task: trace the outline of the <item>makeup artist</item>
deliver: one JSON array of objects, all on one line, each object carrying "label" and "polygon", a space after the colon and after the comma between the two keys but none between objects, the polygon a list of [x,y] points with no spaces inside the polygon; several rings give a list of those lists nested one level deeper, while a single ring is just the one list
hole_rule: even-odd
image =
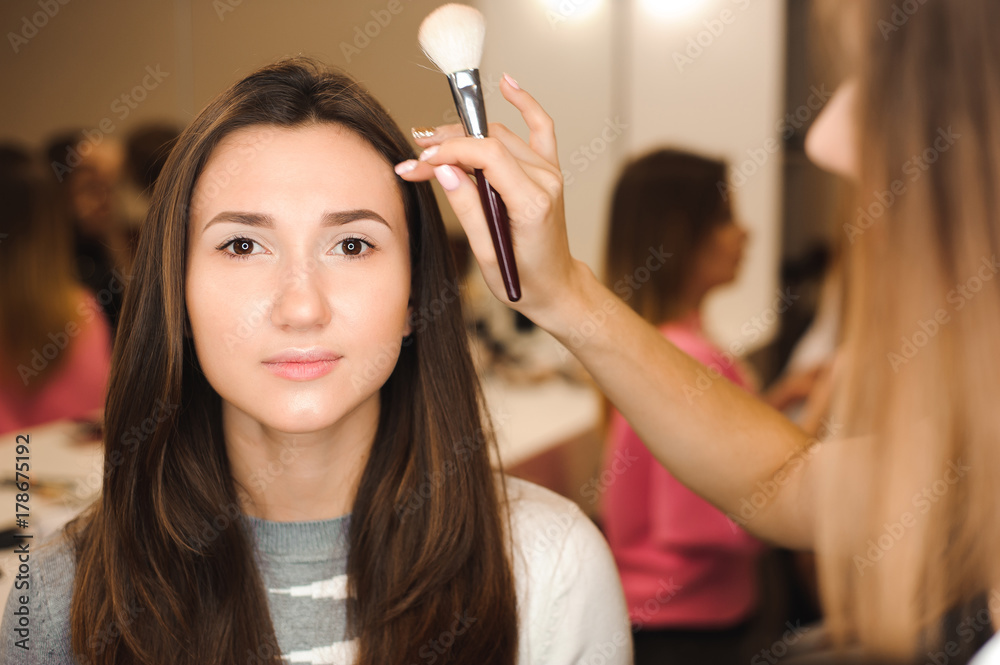
[{"label": "makeup artist", "polygon": [[[832,647],[889,662],[911,662],[945,652],[949,663],[967,662],[996,629],[1000,582],[1000,496],[994,479],[1000,467],[1000,422],[995,413],[1000,389],[1000,278],[1000,68],[1000,4],[993,0],[926,0],[888,40],[878,26],[893,10],[893,0],[837,2],[837,15],[848,18],[844,53],[853,73],[812,129],[806,147],[814,161],[853,179],[863,209],[902,180],[905,188],[849,246],[843,365],[838,371],[831,423],[835,441],[818,444],[782,415],[727,381],[717,381],[691,404],[684,389],[695,384],[700,367],[610,292],[569,250],[553,121],[530,94],[505,75],[500,90],[521,112],[531,134],[527,143],[502,126],[491,126],[489,140],[465,139],[459,126],[442,127],[417,142],[426,149],[420,163],[402,176],[410,181],[438,178],[461,222],[492,292],[507,302],[471,170],[481,168],[507,204],[524,297],[512,306],[555,336],[577,356],[656,457],[676,477],[762,539],[817,552],[826,632]],[[935,163],[913,181],[903,166],[933,150]],[[960,628],[992,608],[993,620],[970,634]],[[975,664],[990,662],[990,644]],[[935,501],[918,502],[930,487]],[[746,501],[760,508],[740,515]]]}]

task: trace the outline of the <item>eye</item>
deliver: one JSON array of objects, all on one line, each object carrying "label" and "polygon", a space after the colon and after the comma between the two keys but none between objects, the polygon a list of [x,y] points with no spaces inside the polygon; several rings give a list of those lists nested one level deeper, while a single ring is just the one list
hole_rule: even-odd
[{"label": "eye", "polygon": [[[262,249],[258,243],[251,239],[243,237],[237,237],[228,240],[217,248],[232,258],[243,259],[255,254],[259,254],[263,253]],[[232,251],[223,251],[228,247],[232,246]],[[254,251],[256,246],[262,251]]]},{"label": "eye", "polygon": [[360,238],[352,237],[340,241],[335,247],[334,254],[343,255],[350,257],[359,257],[367,254],[369,250],[373,248],[372,244]]}]

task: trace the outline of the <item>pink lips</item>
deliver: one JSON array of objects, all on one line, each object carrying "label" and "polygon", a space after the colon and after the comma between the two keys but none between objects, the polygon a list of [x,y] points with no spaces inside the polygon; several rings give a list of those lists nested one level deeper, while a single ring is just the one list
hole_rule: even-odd
[{"label": "pink lips", "polygon": [[299,381],[305,381],[314,379],[324,376],[332,371],[341,357],[334,353],[323,349],[288,349],[263,361],[264,366],[275,375],[287,379]]}]

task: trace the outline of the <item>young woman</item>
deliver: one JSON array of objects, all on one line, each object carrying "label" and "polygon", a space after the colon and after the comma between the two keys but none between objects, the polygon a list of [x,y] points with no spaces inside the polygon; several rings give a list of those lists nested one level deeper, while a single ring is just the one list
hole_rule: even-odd
[{"label": "young woman", "polygon": [[[568,251],[553,122],[527,93],[506,80],[500,90],[524,115],[532,134],[527,144],[500,129],[484,142],[462,138],[458,127],[444,127],[419,142],[431,152],[424,161],[397,167],[412,181],[436,177],[445,189],[494,294],[503,299],[503,288],[473,184],[461,171],[480,167],[508,204],[523,295],[515,307],[569,346],[661,463],[680,481],[733,515],[749,502],[747,529],[762,537],[817,552],[826,628],[834,645],[893,661],[962,662],[995,631],[1000,603],[1000,497],[995,480],[1000,467],[1000,420],[996,415],[1000,350],[1000,87],[1000,4],[992,0],[927,0],[908,13],[891,0],[837,2],[850,19],[856,100],[840,106],[835,140],[813,144],[820,163],[835,164],[857,181],[858,211],[843,227],[850,237],[844,366],[838,377],[831,427],[839,440],[819,446],[787,419],[730,382],[718,381],[692,404],[685,396],[702,369],[626,306]],[[588,324],[586,336],[578,330],[599,315],[604,325]]]},{"label": "young woman", "polygon": [[110,330],[98,299],[111,297],[110,292],[95,294],[84,288],[73,273],[69,222],[54,205],[54,190],[43,166],[19,146],[0,145],[0,285],[0,394],[0,434],[59,419],[86,417],[103,407],[107,385],[111,351]]},{"label": "young woman", "polygon": [[[735,663],[750,660],[747,627],[758,606],[758,561],[761,545],[712,505],[686,488],[657,462],[619,412],[612,411],[608,426],[604,470],[613,479],[602,496],[602,524],[618,566],[633,626],[636,665],[698,662]],[[686,152],[664,149],[641,156],[625,165],[613,192],[605,253],[605,284],[627,295],[626,303],[680,349],[722,377],[750,391],[754,389],[743,369],[711,341],[701,326],[701,307],[707,293],[736,279],[748,236],[717,186],[728,179],[726,163]],[[649,258],[651,248],[671,254],[638,289],[627,291],[622,286]]]},{"label": "young woman", "polygon": [[631,649],[622,594],[606,542],[573,504],[533,485],[499,479],[489,465],[493,436],[484,414],[458,302],[442,296],[457,277],[432,189],[396,179],[391,166],[413,152],[381,106],[348,77],[328,72],[309,60],[289,60],[255,72],[220,95],[183,131],[158,181],[122,313],[106,412],[105,479],[101,499],[68,529],[68,537],[32,555],[30,639],[23,650],[14,632],[20,591],[12,593],[4,616],[2,661],[93,664],[212,663],[575,663],[596,653],[612,663],[628,663]]}]

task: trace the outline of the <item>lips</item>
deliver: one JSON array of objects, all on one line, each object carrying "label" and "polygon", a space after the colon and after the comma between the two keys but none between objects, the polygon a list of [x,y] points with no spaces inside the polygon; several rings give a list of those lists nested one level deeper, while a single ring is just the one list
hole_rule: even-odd
[{"label": "lips", "polygon": [[272,373],[282,378],[298,381],[307,381],[322,377],[331,372],[342,357],[326,349],[287,349],[261,362]]},{"label": "lips", "polygon": [[330,351],[323,349],[313,348],[311,349],[288,349],[266,359],[262,362],[266,364],[301,363],[309,363],[338,360],[340,356]]}]

